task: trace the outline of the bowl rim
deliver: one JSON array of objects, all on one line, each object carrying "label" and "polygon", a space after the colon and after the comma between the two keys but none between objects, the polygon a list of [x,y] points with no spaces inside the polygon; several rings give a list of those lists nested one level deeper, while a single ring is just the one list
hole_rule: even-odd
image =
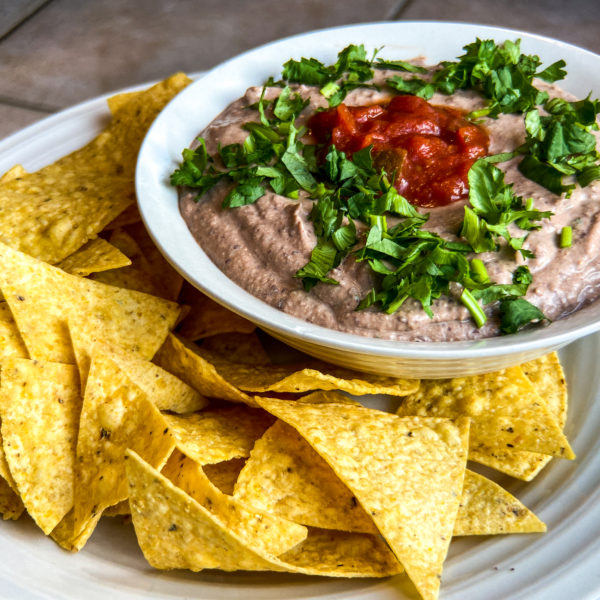
[{"label": "bowl rim", "polygon": [[[432,342],[418,341],[398,341],[342,332],[311,323],[283,312],[260,300],[232,281],[213,264],[191,235],[181,216],[176,202],[176,212],[186,231],[178,226],[178,245],[168,244],[171,234],[163,234],[165,211],[156,211],[154,204],[157,194],[148,181],[157,182],[156,178],[149,177],[150,160],[157,144],[165,141],[165,125],[180,115],[181,107],[203,88],[214,84],[223,71],[236,74],[247,61],[257,62],[261,54],[277,51],[279,46],[289,46],[326,36],[342,35],[346,37],[380,29],[394,31],[405,29],[421,32],[437,28],[451,33],[459,30],[473,34],[471,40],[477,37],[504,37],[517,36],[525,43],[532,43],[571,54],[600,64],[600,56],[586,49],[541,35],[515,29],[450,21],[416,21],[363,23],[315,30],[278,39],[246,51],[219,64],[196,80],[174,98],[154,121],[141,145],[136,168],[136,189],[141,216],[154,242],[176,270],[187,280],[217,302],[271,332],[332,349],[399,359],[408,358],[442,360],[472,359],[529,352],[562,346],[576,339],[600,330],[600,300],[549,325],[508,335],[472,340]],[[203,272],[201,276],[181,262],[177,246],[184,243],[189,244],[191,238]],[[225,83],[225,92],[217,98],[227,97],[235,87],[236,98],[246,90]],[[179,149],[186,147],[201,129],[197,128]],[[222,104],[212,112],[213,119],[227,104]],[[176,188],[170,188],[171,195],[177,196]],[[591,321],[588,317],[590,312],[597,312]],[[286,53],[284,60],[293,54],[303,53]],[[279,69],[283,62],[278,58]],[[164,177],[161,184],[166,187]]]}]

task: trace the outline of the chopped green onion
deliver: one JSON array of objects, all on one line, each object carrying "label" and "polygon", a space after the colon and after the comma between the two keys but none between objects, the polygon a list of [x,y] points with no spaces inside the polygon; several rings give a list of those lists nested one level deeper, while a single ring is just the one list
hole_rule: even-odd
[{"label": "chopped green onion", "polygon": [[572,243],[572,227],[566,226],[562,228],[560,235],[560,239],[559,244],[560,248],[567,248],[571,247]]},{"label": "chopped green onion", "polygon": [[534,202],[533,197],[532,199],[531,197],[526,200],[526,210],[529,211],[533,210]]},{"label": "chopped green onion", "polygon": [[473,272],[474,277],[480,284],[489,283],[490,281],[485,265],[481,259],[474,258],[471,261],[470,265]]},{"label": "chopped green onion", "polygon": [[478,328],[480,328],[484,325],[487,320],[487,318],[483,310],[477,301],[473,296],[469,290],[465,288],[462,293],[460,299],[462,303],[466,306],[474,320]]}]

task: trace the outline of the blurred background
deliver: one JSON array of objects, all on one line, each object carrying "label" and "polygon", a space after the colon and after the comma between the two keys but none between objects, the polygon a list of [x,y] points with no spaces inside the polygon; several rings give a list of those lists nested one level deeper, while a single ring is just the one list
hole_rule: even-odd
[{"label": "blurred background", "polygon": [[100,94],[135,84],[162,78],[180,69],[189,73],[205,70],[245,50],[278,38],[310,30],[352,23],[397,20],[438,20],[480,23],[508,27],[554,37],[600,53],[600,0],[185,0],[0,0],[0,139],[56,111]]}]

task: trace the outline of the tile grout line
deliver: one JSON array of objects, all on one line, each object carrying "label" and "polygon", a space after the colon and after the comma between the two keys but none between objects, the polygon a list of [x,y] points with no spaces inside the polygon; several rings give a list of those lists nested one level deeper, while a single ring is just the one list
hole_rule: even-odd
[{"label": "tile grout line", "polygon": [[18,108],[49,114],[54,113],[60,110],[60,107],[51,106],[41,103],[37,103],[10,97],[0,95],[0,105]]},{"label": "tile grout line", "polygon": [[24,24],[48,6],[53,0],[48,0],[43,3],[32,12],[26,16],[18,22],[10,29],[1,36],[0,37],[0,43],[4,41]]}]

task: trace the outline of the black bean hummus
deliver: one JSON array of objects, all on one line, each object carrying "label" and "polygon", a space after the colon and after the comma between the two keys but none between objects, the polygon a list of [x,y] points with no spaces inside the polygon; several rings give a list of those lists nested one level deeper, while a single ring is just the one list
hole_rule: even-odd
[{"label": "black bean hummus", "polygon": [[[433,319],[424,312],[419,302],[408,299],[396,313],[388,315],[373,307],[357,312],[357,305],[374,285],[373,274],[365,263],[357,263],[351,254],[330,274],[340,285],[317,284],[310,292],[304,291],[301,281],[293,275],[308,262],[317,240],[309,215],[313,202],[308,199],[295,200],[268,192],[254,204],[235,208],[222,208],[222,202],[229,189],[228,184],[221,182],[196,201],[196,191],[183,189],[180,193],[180,210],[194,237],[213,262],[230,278],[250,293],[282,311],[327,328],[376,338],[410,341],[452,341],[499,336],[499,321],[492,308],[486,308],[489,320],[479,329],[457,296],[444,296],[432,303]],[[536,210],[554,212],[552,218],[543,220],[541,229],[530,232],[524,246],[536,256],[526,261],[533,276],[526,298],[552,320],[566,316],[595,300],[600,294],[600,186],[597,181],[585,188],[577,187],[569,198],[557,196],[521,175],[517,168],[518,158],[501,165],[507,183],[514,183],[514,193],[525,198],[533,198]],[[201,133],[209,153],[216,153],[218,146],[244,141],[248,134],[240,125],[251,120],[258,120],[258,112],[245,109],[258,101],[263,88],[255,86],[227,108]],[[496,119],[487,119],[486,125],[490,138],[489,154],[513,151],[525,140],[524,116],[502,114]],[[455,239],[464,215],[465,200],[447,206],[425,210],[432,214],[424,229],[435,231],[447,239]],[[525,260],[508,248],[497,252],[480,254],[491,280],[497,283],[510,283],[515,268]],[[450,96],[436,94],[429,102],[439,105],[448,105],[468,112],[484,106],[477,92],[458,92]],[[344,101],[348,106],[361,106],[383,101],[384,93],[371,89],[355,89]],[[311,102],[299,119],[305,121],[316,108],[327,108],[327,102],[315,87],[298,86],[297,91]],[[572,226],[572,246],[560,249],[558,240],[562,227]],[[557,88],[547,86],[551,94],[573,99]],[[280,92],[280,88],[269,88],[267,94],[272,97]]]}]

